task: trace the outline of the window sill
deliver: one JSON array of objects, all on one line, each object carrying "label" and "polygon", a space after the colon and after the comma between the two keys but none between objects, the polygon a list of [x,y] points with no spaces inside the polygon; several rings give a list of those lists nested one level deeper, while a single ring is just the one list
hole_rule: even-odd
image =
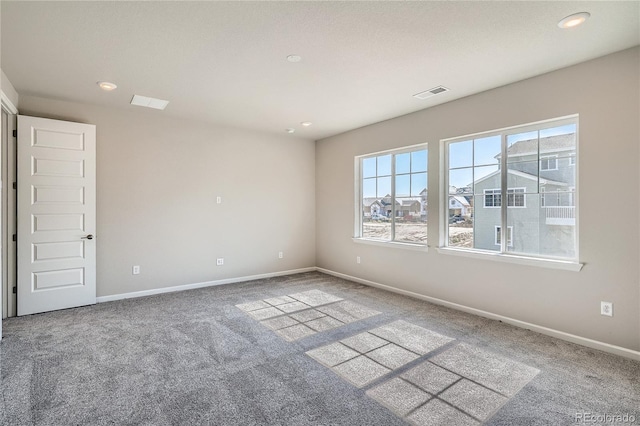
[{"label": "window sill", "polygon": [[508,263],[547,268],[572,271],[577,272],[581,270],[584,264],[578,262],[530,257],[519,255],[515,255],[500,253],[495,253],[464,249],[459,249],[447,247],[441,247],[437,249],[440,254],[454,255],[459,256],[478,259],[485,259]]},{"label": "window sill", "polygon": [[403,249],[422,251],[427,251],[429,247],[425,244],[418,244],[406,242],[390,241],[383,241],[371,239],[355,237],[351,239],[355,242],[355,243],[373,245],[385,247],[389,247]]}]

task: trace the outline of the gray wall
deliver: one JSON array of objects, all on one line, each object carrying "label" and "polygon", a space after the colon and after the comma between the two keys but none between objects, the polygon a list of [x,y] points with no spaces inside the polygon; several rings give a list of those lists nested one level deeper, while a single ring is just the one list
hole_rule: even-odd
[{"label": "gray wall", "polygon": [[[323,268],[569,333],[636,350],[640,349],[639,220],[639,183],[640,49],[638,47],[595,60],[319,141],[316,146],[317,265]],[[579,113],[579,182],[580,188],[579,259],[586,265],[579,273],[438,254],[440,203],[439,196],[440,140],[463,135],[568,115]],[[424,142],[429,142],[429,251],[425,253],[356,243],[352,242],[354,213],[354,156]],[[600,301],[614,302],[613,318],[600,316]],[[618,220],[622,199],[629,216],[626,220]],[[361,256],[361,264],[356,264],[356,256]],[[459,279],[461,270],[466,277]]]},{"label": "gray wall", "polygon": [[[286,135],[271,135],[195,122],[168,118],[161,112],[134,107],[115,109],[20,96],[20,114],[97,124],[97,294],[102,296],[315,266],[315,142]],[[141,265],[141,275],[131,275],[131,265]],[[216,267],[216,257],[225,257],[225,266]],[[216,196],[222,196],[222,204],[216,205]],[[278,251],[284,251],[284,259],[278,259]]]}]

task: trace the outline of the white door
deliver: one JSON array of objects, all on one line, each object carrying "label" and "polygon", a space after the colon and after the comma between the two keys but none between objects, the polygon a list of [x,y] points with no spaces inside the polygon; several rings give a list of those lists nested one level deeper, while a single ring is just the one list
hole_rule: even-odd
[{"label": "white door", "polygon": [[17,189],[17,258],[18,268],[17,300],[18,316],[85,305],[96,303],[95,180],[95,126],[91,125],[25,116],[18,116]]}]

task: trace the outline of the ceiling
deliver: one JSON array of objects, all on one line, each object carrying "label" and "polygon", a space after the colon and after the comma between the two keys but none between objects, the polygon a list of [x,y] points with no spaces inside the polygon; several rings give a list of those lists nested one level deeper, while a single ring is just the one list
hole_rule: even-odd
[{"label": "ceiling", "polygon": [[[167,110],[150,112],[275,133],[294,127],[296,137],[319,139],[558,69],[640,44],[640,2],[524,1],[500,2],[162,2],[15,2],[1,1],[1,67],[20,95],[30,95],[131,109],[129,102],[134,94],[170,100]],[[570,30],[558,29],[557,22],[567,15],[583,11],[591,12],[591,18],[583,25]],[[452,90],[424,101],[411,96],[441,84]],[[100,80],[115,82],[119,88],[112,92],[101,91],[95,83]],[[302,56],[301,62],[291,63],[286,59],[291,54]],[[311,121],[313,125],[303,128],[301,121]]]}]

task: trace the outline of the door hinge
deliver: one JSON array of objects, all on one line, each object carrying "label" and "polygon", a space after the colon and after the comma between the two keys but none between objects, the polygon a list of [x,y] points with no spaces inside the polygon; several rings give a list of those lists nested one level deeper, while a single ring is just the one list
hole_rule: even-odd
[{"label": "door hinge", "polygon": [[17,190],[17,182],[13,182],[12,186],[14,190]]},{"label": "door hinge", "polygon": [[16,294],[17,292],[17,286],[14,286],[12,289],[13,294]]},{"label": "door hinge", "polygon": [[17,138],[17,130],[13,130],[13,131],[12,133],[14,138]]},{"label": "door hinge", "polygon": [[12,237],[12,239],[15,243],[17,240],[17,234],[13,234]]}]

